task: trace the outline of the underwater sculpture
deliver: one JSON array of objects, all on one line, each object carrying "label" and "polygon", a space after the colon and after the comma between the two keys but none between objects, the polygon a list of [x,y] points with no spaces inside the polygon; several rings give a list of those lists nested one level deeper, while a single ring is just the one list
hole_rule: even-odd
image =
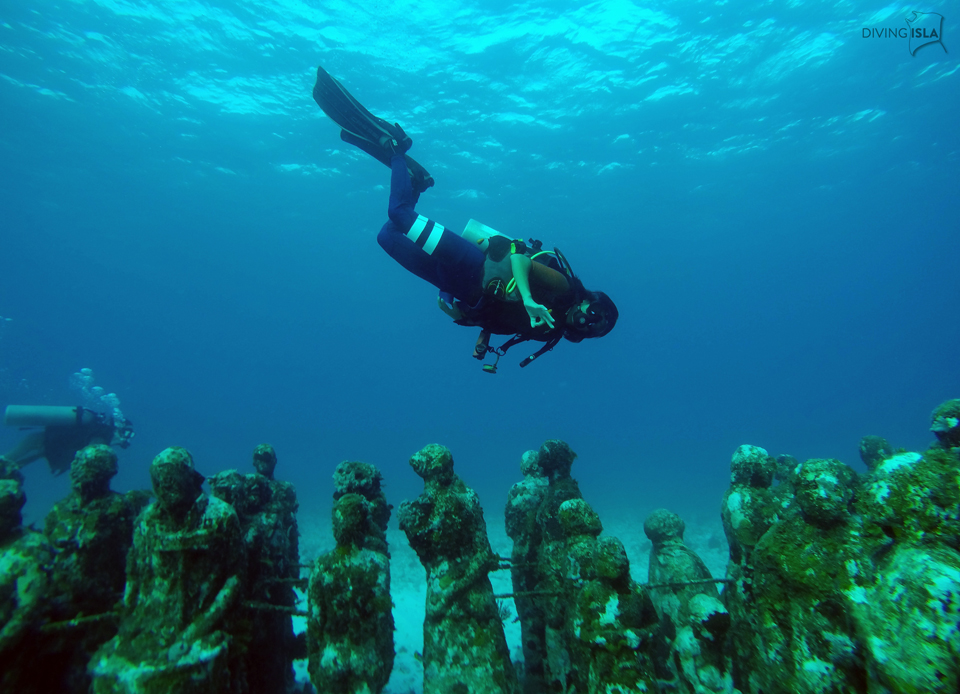
[{"label": "underwater sculpture", "polygon": [[[954,437],[957,425],[950,400],[934,410],[932,428],[939,441],[924,453],[894,452],[876,440],[860,448],[870,471],[860,476],[835,459],[811,459],[802,464],[777,493],[783,504],[745,558],[735,559],[732,545],[728,575],[737,580],[723,594],[732,618],[734,682],[745,694],[809,693],[830,691],[955,693],[960,687],[960,482],[960,439]],[[725,514],[725,525],[737,516]]]},{"label": "underwater sculpture", "polygon": [[657,615],[648,592],[630,578],[628,557],[622,544],[616,537],[599,537],[602,527],[599,517],[583,499],[572,499],[562,503],[558,510],[558,517],[565,542],[565,559],[554,553],[549,559],[562,562],[551,566],[553,575],[562,580],[561,598],[565,620],[563,634],[571,657],[566,690],[593,694],[619,693],[624,694],[658,692],[658,684],[652,659],[653,635],[657,622]]},{"label": "underwater sculpture", "polygon": [[862,438],[860,444],[860,457],[862,461],[871,472],[881,463],[886,459],[893,456],[894,452],[888,441],[881,437],[873,435],[869,435]]},{"label": "underwater sculpture", "polygon": [[416,500],[403,502],[398,513],[400,526],[427,572],[426,618],[424,624],[424,694],[446,694],[469,691],[473,694],[512,694],[519,691],[516,672],[510,659],[499,612],[488,574],[499,567],[499,557],[492,552],[478,496],[453,471],[453,456],[444,446],[430,444],[410,458],[411,467],[424,480],[425,490]]},{"label": "underwater sculpture", "polygon": [[337,548],[318,558],[311,575],[308,590],[307,647],[310,679],[318,691],[333,694],[374,694],[381,691],[389,679],[395,656],[393,635],[394,625],[390,592],[390,571],[386,532],[391,509],[381,488],[382,476],[375,466],[364,463],[346,461],[339,465],[334,474],[335,487],[332,525]]},{"label": "underwater sculpture", "polygon": [[79,450],[70,467],[71,492],[46,515],[44,532],[55,551],[50,575],[51,588],[45,616],[54,623],[49,624],[38,648],[38,659],[42,658],[43,667],[34,668],[33,680],[46,682],[49,690],[87,692],[91,683],[85,667],[92,654],[117,632],[116,607],[123,597],[126,578],[126,560],[133,541],[134,520],[150,500],[145,492],[133,491],[122,494],[110,490],[110,481],[118,473],[117,454],[108,445],[92,445]]},{"label": "underwater sculpture", "polygon": [[937,438],[939,447],[945,450],[960,447],[960,399],[952,399],[940,404],[932,413],[930,430],[934,433]]},{"label": "underwater sculpture", "polygon": [[21,512],[26,500],[22,487],[23,478],[10,461],[0,457],[0,692],[27,692],[36,691],[30,682],[29,665],[34,662],[36,632],[49,592],[49,572],[52,561],[52,549],[43,534],[22,526]]},{"label": "underwater sculpture", "polygon": [[239,520],[231,505],[201,492],[203,476],[194,469],[192,457],[183,447],[166,448],[151,462],[150,473],[156,500],[138,517],[127,567],[127,582],[118,634],[95,654],[89,664],[95,694],[118,692],[200,694],[242,691],[245,680],[246,643],[236,629],[242,613],[236,609],[244,587],[245,555]]},{"label": "underwater sculpture", "polygon": [[557,689],[565,691],[571,674],[570,645],[566,636],[567,604],[567,589],[565,576],[566,538],[559,520],[559,508],[565,501],[583,498],[578,485],[571,475],[571,468],[576,455],[564,441],[548,440],[536,452],[530,451],[524,455],[521,468],[526,480],[511,488],[506,509],[506,526],[508,535],[514,540],[512,575],[515,591],[518,595],[517,608],[521,622],[525,660],[524,691],[530,694]]},{"label": "underwater sculpture", "polygon": [[668,650],[665,658],[666,674],[676,691],[686,694],[729,693],[733,691],[726,637],[730,624],[730,615],[720,600],[720,595],[706,566],[697,554],[683,543],[685,524],[678,515],[665,509],[656,509],[644,521],[644,532],[653,544],[649,559],[650,592],[660,620],[659,634]]},{"label": "underwater sculpture", "polygon": [[[731,464],[731,486],[724,496],[721,507],[721,518],[730,549],[731,561],[740,564],[748,563],[754,546],[777,518],[777,514],[784,505],[779,496],[787,487],[770,488],[778,471],[778,462],[763,449],[755,446],[742,445],[734,453]],[[789,475],[793,472],[780,469],[783,474]]]},{"label": "underwater sculpture", "polygon": [[524,655],[522,685],[525,694],[537,694],[544,690],[544,665],[546,658],[545,617],[533,592],[539,587],[538,555],[543,535],[538,519],[540,508],[549,490],[548,478],[537,462],[538,452],[530,450],[523,454],[520,465],[524,480],[513,485],[509,493],[505,512],[506,532],[513,542],[511,557],[511,576],[514,594],[514,600],[521,626],[521,641]]},{"label": "underwater sculpture", "polygon": [[149,501],[148,495],[140,490],[121,494],[110,489],[110,481],[118,473],[117,454],[107,445],[92,445],[79,451],[70,468],[71,493],[56,504],[46,517],[44,531],[56,551],[52,574],[54,599],[52,617],[56,619],[70,619],[80,613],[91,615],[111,610],[123,596],[127,555],[132,545],[134,521]]},{"label": "underwater sculpture", "polygon": [[549,440],[538,450],[525,453],[520,466],[525,480],[512,486],[506,508],[506,531],[514,542],[511,571],[525,657],[523,688],[526,694],[554,691],[657,691],[650,653],[656,616],[648,594],[629,577],[629,564],[621,543],[615,538],[599,538],[602,528],[599,517],[584,500],[570,472],[576,455],[564,441]]},{"label": "underwater sculpture", "polygon": [[231,505],[237,513],[246,550],[247,568],[243,589],[244,603],[251,621],[247,663],[247,687],[251,694],[268,694],[294,686],[293,660],[296,655],[297,643],[293,631],[291,612],[295,609],[297,599],[293,587],[299,576],[298,528],[295,514],[299,505],[293,484],[273,478],[278,456],[272,446],[263,443],[254,449],[253,464],[256,472],[242,475],[235,470],[224,471],[213,476],[208,480],[213,496]]},{"label": "underwater sculpture", "polygon": [[[924,454],[897,450],[878,436],[863,437],[859,451],[868,471],[858,475],[837,459],[772,458],[761,448],[743,445],[733,455],[731,485],[722,503],[722,521],[730,542],[729,585],[720,597],[731,621],[724,641],[725,618],[710,587],[661,588],[708,575],[682,541],[683,521],[669,513],[652,513],[644,528],[653,543],[650,590],[676,630],[671,652],[654,654],[670,682],[649,681],[651,631],[657,626],[645,590],[632,582],[622,543],[602,536],[599,516],[584,502],[570,472],[574,454],[565,443],[553,440],[522,458],[523,481],[512,488],[505,518],[514,543],[513,576],[525,647],[542,643],[540,691],[612,692],[649,691],[727,692],[727,671],[742,694],[928,692],[957,694],[960,677],[960,400],[950,400],[933,410],[930,430],[938,439]],[[294,493],[272,479],[275,453],[264,445],[255,452],[256,474],[223,473],[210,480],[216,494],[229,498],[243,513],[200,492],[201,479],[184,449],[166,449],[150,469],[158,499],[136,520],[118,635],[97,650],[89,665],[93,692],[253,692],[250,668],[261,662],[251,649],[258,612],[251,597],[275,575],[280,587],[292,584],[274,568],[295,563]],[[48,660],[69,652],[48,646],[72,638],[80,661],[113,624],[116,579],[123,527],[144,496],[115,494],[108,487],[116,466],[108,448],[90,447],[77,456],[71,471],[72,492],[48,515],[48,537],[21,526],[22,476],[0,457],[0,692],[81,691],[72,675],[58,685],[44,683],[61,667]],[[401,512],[402,525],[428,572],[428,611],[425,629],[427,691],[517,691],[510,670],[486,573],[495,566],[477,498],[454,474],[449,450],[430,445],[410,461],[425,480],[424,494]],[[393,655],[384,528],[390,512],[375,468],[354,462],[337,468],[334,560],[374,547],[376,587],[358,602],[369,610],[338,633],[356,634],[358,620],[368,631],[380,682],[386,682]],[[329,664],[337,627],[316,629],[322,617],[349,613],[360,591],[332,590],[342,601],[328,608],[312,594],[323,582],[317,573],[311,591],[315,639],[310,663]],[[270,590],[262,595],[281,608],[287,592]],[[732,669],[714,657],[723,643]],[[256,555],[262,566],[246,566],[245,554]],[[288,659],[276,687],[285,686]],[[315,678],[322,691],[338,691]]]}]

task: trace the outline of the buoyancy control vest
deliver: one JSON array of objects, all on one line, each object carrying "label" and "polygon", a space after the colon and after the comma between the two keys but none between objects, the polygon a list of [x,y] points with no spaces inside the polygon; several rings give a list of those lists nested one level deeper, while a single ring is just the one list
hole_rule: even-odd
[{"label": "buoyancy control vest", "polygon": [[[572,272],[559,250],[543,251],[541,242],[531,239],[527,242],[510,238],[471,218],[461,235],[475,244],[485,255],[482,285],[484,291],[481,299],[474,307],[457,300],[456,307],[462,315],[454,321],[459,325],[480,327],[486,333],[514,336],[499,347],[487,347],[487,351],[501,356],[513,345],[530,340],[545,342],[544,347],[523,361],[521,367],[525,366],[544,353],[551,350],[563,338],[566,313],[577,302],[583,286]],[[534,298],[550,308],[555,318],[554,328],[532,327],[514,278],[510,258],[514,253],[519,253],[560,273],[567,281],[568,289],[564,292],[546,297],[535,294]],[[484,370],[493,373],[496,369],[495,365],[485,365]]]}]

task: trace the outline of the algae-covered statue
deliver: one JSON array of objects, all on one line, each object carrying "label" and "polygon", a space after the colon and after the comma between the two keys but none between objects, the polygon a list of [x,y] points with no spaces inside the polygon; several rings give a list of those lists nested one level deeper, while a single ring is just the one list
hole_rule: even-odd
[{"label": "algae-covered statue", "polygon": [[293,584],[299,577],[298,527],[295,515],[298,507],[296,492],[291,483],[275,479],[274,474],[277,463],[276,453],[272,446],[261,443],[253,452],[253,465],[256,472],[243,475],[234,470],[218,473],[208,480],[213,496],[230,504],[238,514],[247,556],[247,569],[244,577],[243,592],[250,632],[247,661],[247,685],[250,694],[269,694],[290,689],[294,684],[293,662],[297,646],[290,612],[297,604]]},{"label": "algae-covered statue", "polygon": [[558,518],[565,541],[566,560],[557,565],[558,555],[552,555],[552,573],[561,579],[561,598],[565,623],[562,633],[570,658],[570,666],[566,676],[566,690],[594,694],[617,692],[621,694],[650,694],[659,691],[651,655],[657,616],[649,594],[630,578],[629,563],[623,544],[615,537],[599,537],[603,528],[598,515],[583,499],[572,499],[560,504]]},{"label": "algae-covered statue", "polygon": [[891,446],[887,440],[879,436],[873,435],[869,435],[862,438],[859,446],[860,456],[862,461],[871,472],[881,463],[888,458],[893,456],[894,452]]},{"label": "algae-covered statue", "polygon": [[536,451],[528,451],[524,456],[520,467],[526,479],[511,490],[506,509],[507,534],[515,541],[512,574],[515,593],[520,593],[516,603],[521,623],[525,662],[523,687],[527,694],[566,689],[571,669],[568,640],[566,636],[568,596],[566,581],[567,539],[560,522],[559,508],[565,501],[582,498],[579,486],[570,473],[577,454],[562,440],[548,440]]},{"label": "algae-covered statue", "polygon": [[150,472],[156,499],[137,520],[128,565],[122,617],[117,635],[96,652],[89,665],[93,680],[92,692],[199,693],[243,692],[245,677],[245,643],[237,628],[241,613],[236,607],[242,592],[245,563],[244,548],[237,514],[229,504],[201,492],[203,476],[194,469],[192,457],[185,449],[176,447],[164,450],[152,462]]},{"label": "algae-covered statue", "polygon": [[935,434],[938,442],[937,447],[947,450],[960,448],[960,399],[951,399],[940,404],[932,413],[930,430]]},{"label": "algae-covered statue", "polygon": [[851,507],[864,521],[861,537],[850,537],[847,543],[862,545],[856,563],[843,566],[850,584],[846,591],[858,632],[871,635],[860,646],[866,660],[866,677],[888,691],[917,691],[954,694],[960,689],[960,489],[960,398],[941,403],[931,415],[931,429],[938,439],[925,453],[901,451],[892,453],[861,478]]},{"label": "algae-covered statue", "polygon": [[121,494],[110,490],[110,481],[118,473],[117,456],[108,445],[86,446],[78,452],[70,467],[71,493],[56,504],[46,517],[44,532],[55,550],[51,571],[51,596],[47,604],[46,617],[53,622],[48,628],[37,656],[43,658],[43,667],[34,668],[34,679],[47,682],[51,690],[87,693],[91,682],[86,667],[92,654],[116,633],[117,620],[115,610],[124,593],[127,555],[132,545],[134,521],[150,498],[145,492],[134,491]]},{"label": "algae-covered statue", "polygon": [[478,497],[454,472],[452,454],[444,447],[432,443],[411,457],[410,464],[425,483],[425,490],[415,501],[402,503],[399,512],[400,525],[427,572],[426,618],[424,625],[424,694],[446,694],[469,691],[473,694],[512,694],[519,691],[516,673],[510,660],[501,620],[488,574],[500,564],[490,546]]},{"label": "algae-covered statue", "polygon": [[682,542],[685,524],[678,515],[665,509],[656,509],[644,521],[644,532],[653,544],[649,559],[648,579],[651,585],[651,595],[660,620],[660,636],[669,650],[664,662],[667,674],[677,692],[686,694],[729,693],[734,691],[731,677],[726,635],[730,625],[730,615],[720,600],[719,593],[706,566],[699,556]]},{"label": "algae-covered statue", "polygon": [[505,512],[506,532],[513,542],[511,557],[511,576],[514,594],[514,600],[521,626],[521,641],[524,655],[522,685],[525,694],[538,694],[544,687],[546,652],[545,627],[545,616],[535,593],[540,586],[541,578],[538,569],[539,550],[543,539],[543,530],[538,520],[541,506],[550,490],[549,482],[545,472],[538,464],[538,452],[531,450],[523,454],[521,461],[521,472],[524,476],[523,480],[513,485],[509,493]]},{"label": "algae-covered statue", "polygon": [[132,545],[134,521],[150,499],[145,492],[136,491],[122,494],[110,490],[110,481],[117,473],[117,456],[108,445],[92,445],[79,451],[70,468],[71,493],[55,505],[46,517],[44,531],[56,551],[52,575],[54,597],[51,616],[59,620],[70,619],[81,613],[92,615],[110,610],[123,598],[127,555]]},{"label": "algae-covered statue", "polygon": [[374,694],[381,691],[389,679],[395,656],[393,636],[394,624],[390,594],[389,555],[386,540],[386,529],[391,509],[381,488],[382,475],[374,466],[365,463],[348,461],[340,464],[334,474],[335,486],[333,516],[333,528],[337,548],[318,558],[311,576],[308,591],[308,664],[311,680],[318,691],[333,694]]},{"label": "algae-covered statue", "polygon": [[49,593],[49,573],[53,550],[41,533],[23,527],[21,512],[26,500],[22,487],[22,476],[0,459],[0,507],[0,692],[30,692],[38,690],[32,686],[29,667],[35,656],[38,620],[42,616]]},{"label": "algae-covered statue", "polygon": [[[814,459],[799,465],[785,489],[768,492],[786,503],[764,518],[761,534],[751,536],[752,546],[737,557],[732,543],[728,577],[733,580],[723,595],[732,617],[731,638],[735,685],[745,692],[784,692],[857,691],[856,683],[863,673],[862,652],[855,646],[855,629],[848,613],[849,605],[843,590],[845,582],[837,568],[856,564],[859,547],[847,539],[859,532],[859,522],[849,508],[857,475],[839,461]],[[734,455],[734,484],[726,498],[735,496],[738,486],[736,470],[744,470],[745,450],[754,461],[766,456],[765,450],[742,445]],[[737,514],[724,515],[725,526],[734,525],[727,537],[736,537]]]},{"label": "algae-covered statue", "polygon": [[960,689],[960,508],[960,453],[949,437],[959,422],[949,401],[935,410],[932,420],[939,441],[924,453],[895,451],[880,437],[865,437],[860,451],[869,472],[859,475],[835,459],[811,459],[799,465],[780,497],[784,502],[746,558],[732,555],[727,574],[737,579],[723,594],[732,617],[732,652],[735,684],[746,694],[812,694],[822,692],[914,692],[954,694]]},{"label": "algae-covered statue", "polygon": [[735,451],[731,464],[731,486],[724,496],[721,509],[721,518],[733,561],[739,563],[748,562],[752,551],[759,539],[775,521],[785,503],[771,486],[778,471],[777,461],[762,448],[743,444]]},{"label": "algae-covered statue", "polygon": [[647,593],[630,578],[628,561],[622,545],[616,538],[599,538],[602,528],[599,517],[584,500],[570,470],[576,455],[564,441],[550,439],[537,451],[525,452],[520,465],[525,479],[511,488],[506,509],[506,531],[515,543],[511,557],[513,586],[521,628],[525,660],[522,688],[526,694],[557,691],[598,692],[656,692],[657,684],[650,655],[656,615]]}]

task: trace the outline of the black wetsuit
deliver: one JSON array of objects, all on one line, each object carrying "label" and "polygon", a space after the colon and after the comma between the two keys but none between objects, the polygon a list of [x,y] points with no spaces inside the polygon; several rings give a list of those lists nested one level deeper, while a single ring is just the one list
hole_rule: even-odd
[{"label": "black wetsuit", "polygon": [[385,251],[406,269],[437,287],[443,295],[453,297],[464,318],[455,322],[461,325],[478,326],[494,334],[503,335],[520,334],[529,339],[547,342],[563,333],[565,313],[576,301],[571,287],[560,293],[538,284],[534,275],[530,279],[531,294],[534,300],[552,310],[557,325],[552,330],[544,324],[536,328],[531,327],[529,315],[521,301],[505,301],[484,295],[482,286],[485,255],[479,248],[459,235],[418,214],[415,209],[419,196],[413,189],[404,157],[397,155],[391,159],[391,187],[388,212],[389,220],[379,232],[378,241]]},{"label": "black wetsuit", "polygon": [[377,240],[387,253],[409,271],[434,285],[439,289],[471,305],[480,299],[483,267],[485,257],[482,251],[458,234],[418,214],[414,209],[419,196],[414,191],[403,155],[395,155],[391,160],[391,188],[388,211],[389,221],[383,225]]}]

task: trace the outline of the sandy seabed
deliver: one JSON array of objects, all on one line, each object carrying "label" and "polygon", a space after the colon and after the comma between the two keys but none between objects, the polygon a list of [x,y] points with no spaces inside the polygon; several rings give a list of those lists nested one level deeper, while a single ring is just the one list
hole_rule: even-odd
[{"label": "sandy seabed", "polygon": [[[398,526],[395,512],[387,531],[391,562],[391,590],[394,607],[396,657],[390,680],[383,694],[420,694],[422,690],[423,668],[416,655],[422,652],[426,591],[425,571]],[[643,521],[655,507],[627,510],[605,510],[602,505],[591,504],[600,515],[604,528],[602,535],[617,537],[623,542],[630,560],[632,577],[641,584],[647,581],[650,544],[643,531]],[[724,577],[729,555],[717,505],[715,520],[704,518],[683,518],[686,524],[685,543],[699,555],[715,578]],[[299,515],[301,561],[306,565],[334,547],[330,517],[301,511]],[[485,513],[489,538],[494,552],[509,558],[513,543],[506,533],[503,520]],[[522,661],[520,626],[512,600],[504,601],[514,616],[505,622],[505,634],[514,663]],[[489,574],[496,594],[512,593],[510,571],[502,570]],[[305,661],[295,661],[298,681],[305,682],[309,680]],[[298,633],[306,629],[305,618],[294,618],[294,628]],[[306,608],[305,597],[301,594],[301,610]]]}]

